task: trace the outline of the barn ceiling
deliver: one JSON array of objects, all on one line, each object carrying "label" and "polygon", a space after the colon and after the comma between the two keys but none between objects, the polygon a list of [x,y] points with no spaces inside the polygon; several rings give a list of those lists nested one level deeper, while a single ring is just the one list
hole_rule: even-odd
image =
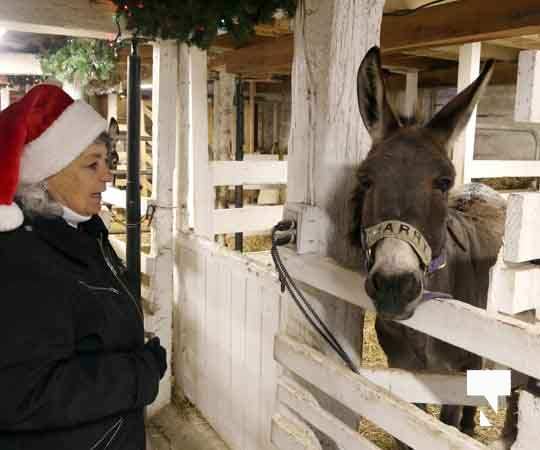
[{"label": "barn ceiling", "polygon": [[64,42],[67,38],[64,36],[39,34],[8,30],[2,37],[0,40],[0,53],[40,53],[50,48],[54,45]]},{"label": "barn ceiling", "polygon": [[[509,2],[494,2],[490,0],[448,0],[420,10],[407,16],[393,16],[387,14],[406,9],[414,9],[431,2],[427,0],[387,0],[382,26],[381,43],[383,54],[383,65],[392,72],[419,71],[420,85],[445,84],[455,84],[459,47],[463,42],[483,41],[482,59],[493,58],[499,61],[494,78],[495,82],[510,83],[515,82],[516,63],[520,49],[540,49],[540,6],[529,0],[513,0]],[[278,20],[271,25],[262,25],[257,27],[255,36],[241,48],[227,35],[219,36],[209,52],[209,67],[211,71],[224,70],[241,75],[245,79],[272,81],[290,76],[293,50],[292,27],[288,20]],[[0,42],[0,52],[39,53],[67,37],[9,31]],[[141,47],[144,80],[151,77],[152,61],[152,46]],[[123,49],[120,54],[119,74],[125,79],[127,51]],[[84,17],[82,2],[80,16]],[[0,0],[0,12],[4,1]],[[101,7],[97,1],[95,8]]]}]

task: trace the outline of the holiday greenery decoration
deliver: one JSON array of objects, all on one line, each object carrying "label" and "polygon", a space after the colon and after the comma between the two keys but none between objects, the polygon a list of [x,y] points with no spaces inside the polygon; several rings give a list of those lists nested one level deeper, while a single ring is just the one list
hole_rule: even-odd
[{"label": "holiday greenery decoration", "polygon": [[115,57],[114,50],[111,43],[105,41],[86,39],[68,39],[66,43],[59,47],[49,50],[41,56],[40,61],[44,76],[49,76],[68,83],[78,82],[83,85],[92,84],[99,84],[107,82],[114,82],[115,64]]},{"label": "holiday greenery decoration", "polygon": [[149,39],[173,39],[205,49],[209,47],[217,35],[219,30],[229,33],[239,44],[245,41],[254,34],[255,25],[261,23],[270,23],[275,13],[281,11],[291,17],[295,14],[297,0],[210,0],[206,1],[196,0],[113,0],[117,8],[117,19],[122,20],[126,28],[136,34]]},{"label": "holiday greenery decoration", "polygon": [[33,86],[31,85],[37,84],[44,81],[45,77],[38,75],[8,75],[7,78],[8,85],[12,88],[19,90],[24,89],[28,86]]}]

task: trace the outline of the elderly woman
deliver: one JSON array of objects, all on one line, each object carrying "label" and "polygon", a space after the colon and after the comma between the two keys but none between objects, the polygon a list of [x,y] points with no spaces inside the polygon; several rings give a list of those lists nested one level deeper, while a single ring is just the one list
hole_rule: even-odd
[{"label": "elderly woman", "polygon": [[108,137],[104,132],[107,123],[86,103],[73,100],[58,87],[41,85],[32,89],[19,101],[0,113],[0,298],[2,309],[0,316],[0,450],[144,450],[145,437],[143,408],[156,398],[160,379],[166,370],[166,355],[157,338],[144,342],[143,315],[126,282],[124,268],[109,243],[106,229],[98,216],[102,194],[112,177],[108,166]]}]

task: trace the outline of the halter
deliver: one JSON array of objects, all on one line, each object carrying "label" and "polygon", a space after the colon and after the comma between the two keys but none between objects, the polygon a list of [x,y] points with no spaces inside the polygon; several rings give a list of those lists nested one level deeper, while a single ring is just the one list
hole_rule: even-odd
[{"label": "halter", "polygon": [[408,243],[414,250],[420,259],[424,268],[424,272],[429,275],[445,267],[446,265],[446,255],[444,251],[437,257],[432,259],[432,251],[427,241],[419,230],[407,223],[395,220],[387,220],[368,228],[361,227],[361,247],[365,257],[366,270],[368,273],[373,263],[371,249],[378,241],[389,237],[401,240]]}]

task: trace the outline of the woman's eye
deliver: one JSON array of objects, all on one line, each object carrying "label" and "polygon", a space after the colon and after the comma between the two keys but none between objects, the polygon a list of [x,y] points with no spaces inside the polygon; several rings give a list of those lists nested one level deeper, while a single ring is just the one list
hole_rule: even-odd
[{"label": "woman's eye", "polygon": [[448,192],[452,186],[453,184],[453,179],[450,177],[441,177],[434,181],[434,188],[439,190],[444,193]]},{"label": "woman's eye", "polygon": [[96,170],[98,168],[98,164],[99,163],[95,162],[93,163],[88,166],[87,167],[93,170]]}]

